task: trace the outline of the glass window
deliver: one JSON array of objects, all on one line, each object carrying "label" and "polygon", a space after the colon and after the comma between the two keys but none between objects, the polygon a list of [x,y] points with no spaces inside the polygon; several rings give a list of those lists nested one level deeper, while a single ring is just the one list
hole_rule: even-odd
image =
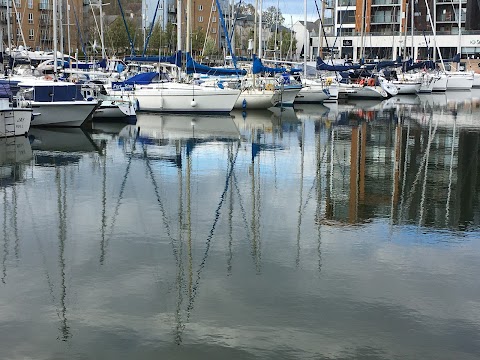
[{"label": "glass window", "polygon": [[199,11],[202,11],[203,9],[203,5],[199,5],[198,8]]},{"label": "glass window", "polygon": [[199,16],[198,18],[198,22],[203,22],[203,16]]},{"label": "glass window", "polygon": [[29,13],[28,16],[28,22],[29,24],[33,24],[34,22],[33,13]]},{"label": "glass window", "polygon": [[29,30],[29,40],[34,40],[34,29],[32,28],[30,29]]},{"label": "glass window", "polygon": [[33,9],[33,0],[28,0],[28,7],[29,9]]},{"label": "glass window", "polygon": [[212,17],[212,22],[216,22],[216,17]]}]

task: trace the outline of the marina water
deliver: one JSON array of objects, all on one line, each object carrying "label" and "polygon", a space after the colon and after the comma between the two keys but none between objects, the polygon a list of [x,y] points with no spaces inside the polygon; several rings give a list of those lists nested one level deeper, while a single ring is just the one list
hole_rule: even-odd
[{"label": "marina water", "polygon": [[351,104],[305,105],[300,107],[218,116],[139,114],[136,125],[94,122],[91,130],[32,128],[28,138],[1,139],[0,218],[0,359],[398,359],[478,359],[480,352],[480,117],[479,98],[448,93]]}]

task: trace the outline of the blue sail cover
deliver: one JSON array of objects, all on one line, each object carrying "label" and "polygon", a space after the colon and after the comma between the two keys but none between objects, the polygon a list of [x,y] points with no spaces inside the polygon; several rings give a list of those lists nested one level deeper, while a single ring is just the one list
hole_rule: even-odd
[{"label": "blue sail cover", "polygon": [[133,85],[135,84],[146,85],[147,85],[151,83],[159,74],[156,72],[148,72],[144,73],[140,73],[131,77],[123,82],[126,84]]},{"label": "blue sail cover", "polygon": [[187,66],[186,70],[187,74],[197,73],[217,76],[230,75],[236,75],[243,76],[247,74],[246,70],[227,68],[223,68],[211,67],[195,62],[189,53],[186,53],[186,62]]},{"label": "blue sail cover", "polygon": [[324,62],[321,57],[317,57],[317,64],[316,69],[318,70],[331,71],[341,72],[339,71],[347,71],[353,69],[358,69],[362,66],[360,65],[329,65]]},{"label": "blue sail cover", "polygon": [[435,62],[431,60],[422,61],[415,63],[414,63],[412,59],[409,60],[403,63],[403,71],[408,71],[416,69],[435,69],[436,67]]},{"label": "blue sail cover", "polygon": [[253,74],[264,73],[271,73],[269,74],[278,73],[282,73],[286,71],[286,69],[282,67],[283,68],[275,68],[267,67],[263,65],[260,59],[255,56],[254,55],[253,61],[253,65],[252,70]]},{"label": "blue sail cover", "polygon": [[137,62],[157,62],[170,63],[180,67],[182,66],[182,53],[181,51],[177,51],[176,53],[170,56],[133,56],[125,57],[124,61]]},{"label": "blue sail cover", "polygon": [[117,82],[112,82],[112,90],[116,91],[121,90],[126,91],[130,91],[134,89],[134,84],[143,85],[147,85],[152,83],[154,79],[159,78],[160,74],[157,72],[148,72],[144,73],[140,73],[131,77],[125,81]]}]

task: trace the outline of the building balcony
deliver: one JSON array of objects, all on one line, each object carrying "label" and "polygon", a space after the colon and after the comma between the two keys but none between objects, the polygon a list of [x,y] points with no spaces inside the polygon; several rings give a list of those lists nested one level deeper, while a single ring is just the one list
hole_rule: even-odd
[{"label": "building balcony", "polygon": [[50,10],[51,12],[52,8],[51,4],[47,3],[39,3],[39,10]]},{"label": "building balcony", "polygon": [[373,15],[371,22],[372,26],[374,24],[398,24],[400,21],[400,15],[394,15],[396,16],[390,15]]},{"label": "building balcony", "polygon": [[[440,22],[445,23],[458,23],[458,16],[455,15],[457,14],[439,14],[438,16],[437,14],[436,21],[438,23]],[[461,22],[465,22],[466,20],[466,14],[462,14],[461,18]]]},{"label": "building balcony", "polygon": [[356,1],[354,0],[338,0],[338,6],[354,6],[356,5]]},{"label": "building balcony", "polygon": [[400,1],[398,0],[373,0],[372,2],[372,6],[398,6],[400,5]]},{"label": "building balcony", "polygon": [[[459,1],[457,0],[436,0],[437,5],[438,4],[442,3],[443,4],[450,4],[457,5],[458,7]],[[467,3],[467,0],[461,0],[462,5]]]},{"label": "building balcony", "polygon": [[334,19],[332,18],[324,18],[322,21],[324,26],[330,26],[334,24]]}]

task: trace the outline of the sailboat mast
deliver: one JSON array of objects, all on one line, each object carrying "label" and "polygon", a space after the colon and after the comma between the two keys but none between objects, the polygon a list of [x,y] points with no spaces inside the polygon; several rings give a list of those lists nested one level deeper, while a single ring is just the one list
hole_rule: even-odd
[{"label": "sailboat mast", "polygon": [[60,51],[62,55],[62,59],[63,61],[64,49],[64,41],[63,22],[63,5],[62,0],[58,0],[58,13],[60,24],[59,31],[60,29]]},{"label": "sailboat mast", "polygon": [[181,51],[182,49],[182,0],[177,0],[177,51]]},{"label": "sailboat mast", "polygon": [[52,9],[53,7],[53,40],[54,60],[54,78],[56,81],[57,77],[57,49],[58,51],[57,42],[57,14],[57,0],[52,0],[53,4]]},{"label": "sailboat mast", "polygon": [[186,4],[187,8],[186,10],[187,14],[186,21],[186,42],[185,46],[186,50],[187,53],[191,53],[191,14],[192,2],[191,0],[187,0]]},{"label": "sailboat mast", "polygon": [[104,37],[103,18],[103,5],[102,0],[100,0],[99,3],[100,24],[100,38],[102,50],[102,59],[106,59],[106,55],[104,41]]},{"label": "sailboat mast", "polygon": [[304,0],[304,25],[305,29],[304,34],[304,64],[303,68],[304,78],[305,80],[307,73],[307,49],[309,44],[308,43],[308,35],[307,16],[307,0]]},{"label": "sailboat mast", "polygon": [[415,0],[409,0],[412,2],[411,5],[410,12],[411,10],[410,16],[411,14],[411,58],[414,59],[414,18],[415,4],[413,1]]},{"label": "sailboat mast", "polygon": [[9,52],[11,58],[12,54],[12,50],[11,41],[12,40],[11,36],[11,32],[10,13],[11,13],[10,6],[10,1],[6,1],[7,11],[7,37],[8,45],[7,43],[10,53]]},{"label": "sailboat mast", "polygon": [[259,14],[258,34],[258,37],[259,47],[258,54],[259,58],[262,58],[263,57],[263,53],[262,34],[262,12],[263,0],[259,0],[259,10],[258,8]]},{"label": "sailboat mast", "polygon": [[360,19],[361,23],[361,47],[360,58],[363,59],[364,57],[364,47],[365,19],[365,0],[362,0],[362,6]]},{"label": "sailboat mast", "polygon": [[70,5],[68,0],[67,1],[67,38],[68,46],[69,64],[71,68],[71,62],[70,58],[71,52],[71,46],[70,27]]},{"label": "sailboat mast", "polygon": [[[458,11],[458,42],[457,53],[461,55],[461,22],[462,4],[462,0],[459,0],[458,5],[459,6]],[[459,70],[458,68],[457,70]]]}]

